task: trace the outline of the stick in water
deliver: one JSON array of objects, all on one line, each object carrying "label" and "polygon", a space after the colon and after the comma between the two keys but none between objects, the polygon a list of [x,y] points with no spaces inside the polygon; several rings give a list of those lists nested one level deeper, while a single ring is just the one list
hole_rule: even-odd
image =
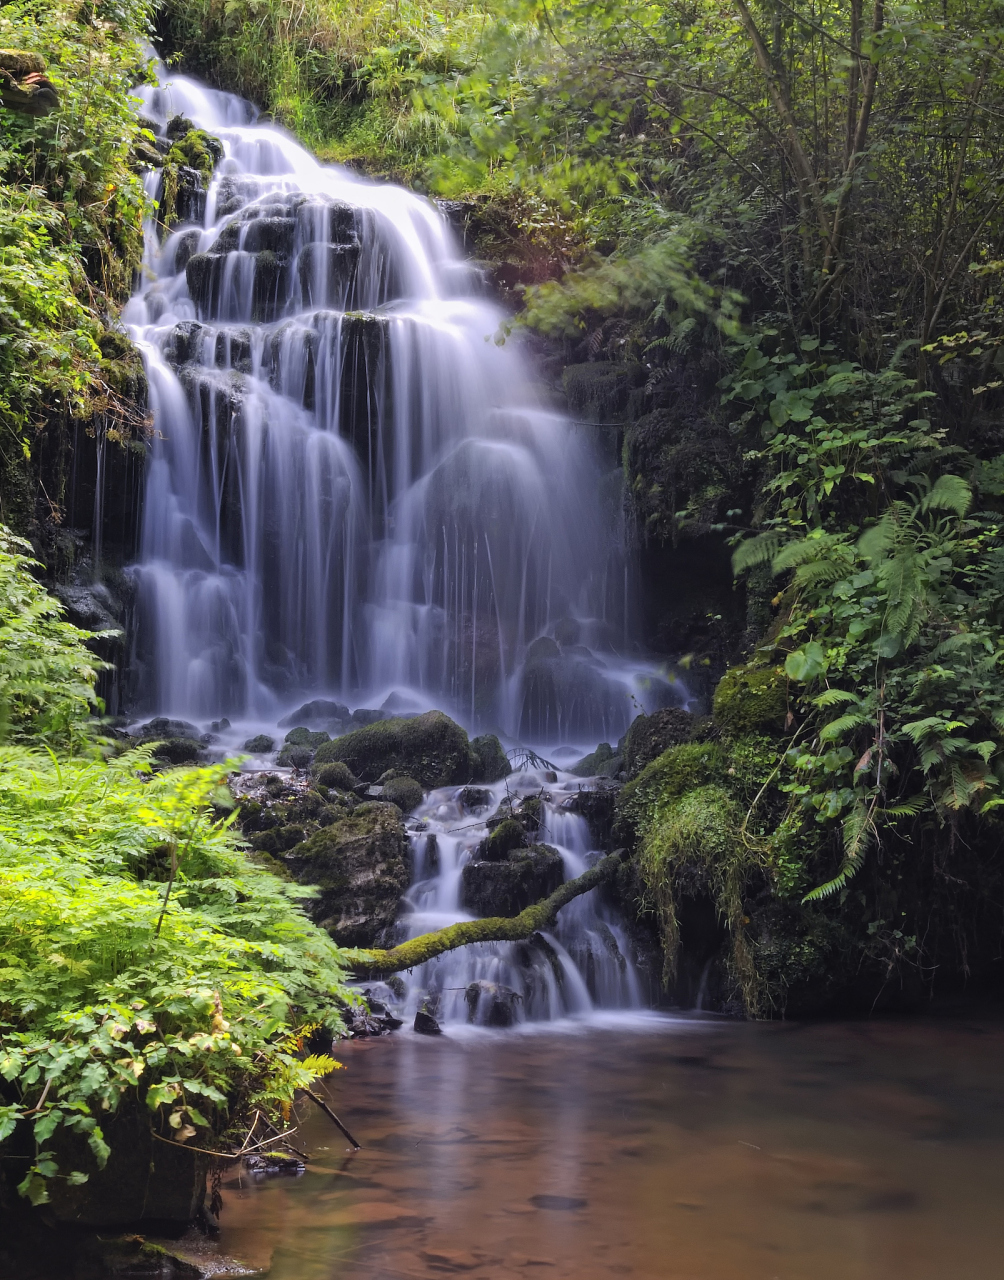
[{"label": "stick in water", "polygon": [[360,1150],[361,1146],[325,1101],[308,1088],[305,1092],[328,1116],[336,1125],[356,1150]]}]

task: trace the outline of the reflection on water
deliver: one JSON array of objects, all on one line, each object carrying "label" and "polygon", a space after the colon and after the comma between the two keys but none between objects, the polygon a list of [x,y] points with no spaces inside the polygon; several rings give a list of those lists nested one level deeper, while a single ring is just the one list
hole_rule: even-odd
[{"label": "reflection on water", "polygon": [[318,1159],[303,1177],[250,1185],[246,1175],[227,1184],[220,1249],[272,1267],[271,1280],[390,1280],[465,1275],[477,1280],[630,1277],[672,1280],[990,1280],[1004,1275],[998,1224],[1004,1186],[1004,1026],[972,1020],[824,1025],[737,1025],[632,1014],[586,1025],[562,1024],[515,1032],[467,1031],[434,1040],[408,1035],[346,1045],[334,1097],[365,1149],[351,1158],[324,1117],[306,1113],[300,1141]]}]

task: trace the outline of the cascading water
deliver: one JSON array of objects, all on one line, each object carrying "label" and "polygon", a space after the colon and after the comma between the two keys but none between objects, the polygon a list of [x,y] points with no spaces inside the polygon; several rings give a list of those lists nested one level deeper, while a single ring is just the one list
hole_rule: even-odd
[{"label": "cascading water", "polygon": [[[524,944],[482,943],[447,952],[406,975],[405,1011],[410,1015],[426,1006],[441,1020],[507,1025],[511,1022],[542,1021],[604,1009],[639,1008],[645,1003],[629,937],[596,888],[563,907],[553,933],[538,934]],[[410,938],[473,917],[465,907],[477,896],[479,872],[499,873],[515,880],[519,864],[480,864],[474,861],[493,824],[532,800],[538,824],[536,857],[546,878],[549,860],[560,859],[556,881],[580,876],[600,854],[593,850],[587,819],[568,808],[582,783],[568,774],[562,782],[543,770],[524,770],[488,788],[447,788],[432,792],[409,820],[414,872],[406,901],[408,909],[399,926]],[[522,865],[534,880],[542,874],[531,866],[534,853],[525,853]]]},{"label": "cascading water", "polygon": [[219,137],[226,149],[195,222],[177,227],[161,244],[150,230],[144,283],[125,314],[147,358],[155,434],[148,467],[139,564],[136,686],[147,709],[171,715],[271,723],[302,698],[328,694],[376,707],[393,693],[399,706],[441,707],[469,724],[540,744],[616,739],[638,711],[675,698],[650,664],[630,656],[630,592],[617,511],[604,504],[601,472],[581,431],[538,405],[517,346],[494,341],[502,316],[477,293],[477,274],[457,255],[445,220],[431,203],[399,187],[368,182],[316,161],[274,126],[258,125],[243,101],[179,78],[141,91],[145,113],[162,129],[178,113]]},{"label": "cascading water", "polygon": [[[431,203],[401,188],[368,182],[318,162],[239,99],[178,78],[139,90],[146,114],[163,134],[177,115],[217,136],[226,151],[207,192],[188,202],[185,221],[162,240],[150,224],[143,280],[125,315],[147,362],[154,430],[148,461],[137,584],[138,622],[133,667],[138,705],[162,714],[272,726],[296,702],[330,694],[361,705],[446,710],[468,725],[549,747],[617,738],[638,711],[677,700],[652,663],[631,655],[629,575],[617,506],[581,431],[537,403],[517,344],[496,342],[502,316],[479,292],[477,273],[457,255],[446,221]],[[430,963],[410,979],[409,1005],[432,1002],[441,1018],[496,1022],[503,1003],[517,1021],[641,1003],[639,984],[624,932],[593,890],[565,908],[555,932],[523,944],[468,947]],[[410,820],[414,875],[402,928],[414,933],[465,918],[473,853],[504,806],[548,788],[537,836],[549,884],[582,873],[591,858],[586,822],[560,806],[582,782],[529,770],[488,788],[472,819],[462,788],[433,792]]]}]

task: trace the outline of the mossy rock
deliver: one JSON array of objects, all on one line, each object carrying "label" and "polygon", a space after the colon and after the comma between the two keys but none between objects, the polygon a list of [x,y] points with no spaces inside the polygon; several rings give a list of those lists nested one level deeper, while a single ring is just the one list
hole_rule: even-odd
[{"label": "mossy rock", "polygon": [[624,749],[624,765],[629,776],[633,776],[668,749],[686,742],[692,738],[699,721],[694,714],[681,708],[667,708],[638,716],[632,723],[625,738]]},{"label": "mossy rock", "polygon": [[787,682],[783,668],[742,666],[728,670],[717,686],[713,701],[713,715],[715,724],[726,734],[737,737],[753,734],[778,734],[783,732],[788,714]]},{"label": "mossy rock", "polygon": [[207,186],[216,165],[223,158],[224,150],[222,143],[218,139],[198,128],[193,128],[173,142],[164,162],[190,168],[198,171]]},{"label": "mossy rock", "polygon": [[514,818],[507,818],[497,826],[478,848],[477,855],[480,860],[498,862],[506,860],[511,852],[526,844],[526,833],[522,824]]},{"label": "mossy rock", "polygon": [[564,866],[560,854],[549,846],[537,845],[529,848],[513,850],[504,861],[472,861],[463,868],[461,879],[461,902],[464,908],[481,917],[494,916],[510,917],[553,894],[564,881]]},{"label": "mossy rock", "polygon": [[198,741],[190,738],[170,738],[156,744],[153,753],[155,758],[162,763],[175,766],[198,763],[202,758],[203,745]]},{"label": "mossy rock", "polygon": [[497,736],[493,734],[485,734],[471,739],[470,746],[477,758],[478,763],[474,774],[473,781],[484,783],[498,782],[512,773],[512,767]]},{"label": "mossy rock", "polygon": [[374,782],[389,769],[399,770],[427,789],[464,784],[472,780],[478,763],[464,730],[442,712],[432,711],[410,719],[392,718],[363,727],[319,747],[314,758],[315,766],[341,760],[362,781]]},{"label": "mossy rock", "polygon": [[624,765],[624,757],[619,751],[614,749],[609,743],[604,742],[599,744],[595,751],[585,757],[573,766],[569,771],[574,775],[580,777],[588,777],[603,776],[613,777],[620,773]]},{"label": "mossy rock", "polygon": [[311,764],[314,758],[313,750],[307,746],[287,744],[280,750],[275,763],[280,767],[299,769],[307,769]]},{"label": "mossy rock", "polygon": [[395,805],[368,801],[321,829],[286,854],[284,861],[298,882],[318,886],[319,893],[307,906],[310,915],[342,946],[373,946],[395,922],[402,894],[409,884],[408,847],[401,812]]},{"label": "mossy rock", "polygon": [[327,788],[333,788],[343,791],[352,791],[358,785],[359,781],[346,764],[341,761],[333,761],[326,763],[319,763],[315,754],[312,772],[318,784]]},{"label": "mossy rock", "polygon": [[274,739],[268,735],[264,734],[260,734],[246,740],[243,745],[243,750],[255,754],[265,754],[274,750],[275,744]]},{"label": "mossy rock", "polygon": [[656,811],[682,796],[687,791],[722,779],[727,770],[727,760],[721,745],[709,742],[692,742],[670,748],[644,768],[638,776],[626,784],[618,796],[616,808],[615,835],[624,824],[637,827],[649,821]]},{"label": "mossy rock", "polygon": [[330,741],[330,735],[323,731],[314,731],[302,726],[298,726],[289,731],[285,736],[284,743],[293,746],[308,747],[314,750],[323,744]]},{"label": "mossy rock", "polygon": [[421,804],[424,798],[424,792],[420,784],[413,779],[405,776],[398,776],[385,783],[383,787],[382,800],[394,804],[406,814],[411,812]]},{"label": "mossy rock", "polygon": [[19,80],[31,74],[43,74],[46,68],[45,59],[38,53],[30,51],[7,49],[0,49],[0,69],[9,72],[14,78]]}]

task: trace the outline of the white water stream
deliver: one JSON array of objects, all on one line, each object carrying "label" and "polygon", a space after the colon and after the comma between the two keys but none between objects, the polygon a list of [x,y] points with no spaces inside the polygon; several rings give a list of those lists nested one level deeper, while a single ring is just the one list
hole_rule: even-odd
[{"label": "white water stream", "polygon": [[[137,582],[138,614],[133,665],[138,709],[200,721],[227,716],[236,732],[269,726],[303,700],[332,696],[355,706],[445,710],[469,727],[552,748],[617,739],[638,711],[676,700],[667,684],[631,642],[631,588],[619,510],[583,432],[539,403],[517,342],[496,342],[502,315],[482,294],[477,271],[460,256],[446,220],[432,203],[402,188],[363,180],[340,168],[322,165],[240,99],[179,77],[139,90],[145,115],[162,131],[179,114],[218,137],[226,150],[204,199],[162,242],[150,224],[143,281],[124,316],[147,361],[154,429],[147,470]],[[519,1019],[637,1005],[641,995],[622,932],[593,892],[565,908],[556,934],[531,945],[469,948],[429,964],[412,982],[411,1002],[432,997],[446,1018],[463,1016],[468,985],[478,979],[514,990]],[[486,832],[462,808],[455,791],[433,793],[418,812],[408,927],[416,931],[463,918],[462,866]],[[547,804],[540,839],[559,850],[567,876],[580,874],[591,856],[584,819]],[[526,774],[509,780],[509,793],[540,791],[542,779]],[[496,785],[479,824],[506,798],[506,784]],[[437,868],[429,865],[430,833],[436,835]]]}]

